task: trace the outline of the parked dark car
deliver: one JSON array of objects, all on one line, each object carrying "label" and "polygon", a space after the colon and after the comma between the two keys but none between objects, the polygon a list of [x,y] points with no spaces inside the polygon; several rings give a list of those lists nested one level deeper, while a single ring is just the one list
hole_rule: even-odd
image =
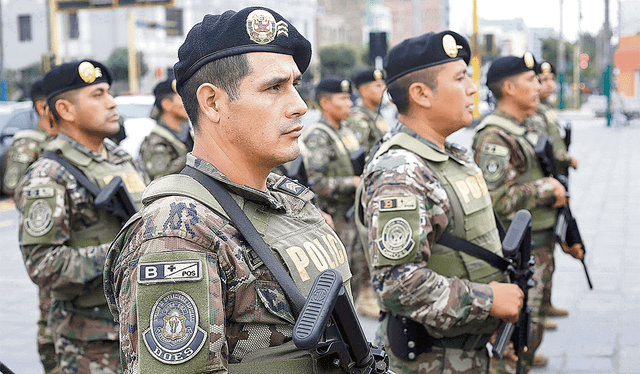
[{"label": "parked dark car", "polygon": [[29,129],[35,129],[37,125],[37,116],[32,106],[32,102],[21,102],[19,103],[3,103],[0,106],[0,192],[4,180],[4,176],[6,165],[6,154],[13,142],[13,135],[22,130]]}]

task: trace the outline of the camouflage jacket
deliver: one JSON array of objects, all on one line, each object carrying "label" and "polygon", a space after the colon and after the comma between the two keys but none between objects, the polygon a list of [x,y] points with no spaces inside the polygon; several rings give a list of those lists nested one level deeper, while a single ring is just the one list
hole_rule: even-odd
[{"label": "camouflage jacket", "polygon": [[[363,175],[363,190],[361,198],[365,225],[368,229],[368,257],[371,266],[372,285],[385,310],[406,316],[427,326],[436,333],[476,322],[484,321],[489,315],[492,304],[492,292],[489,286],[455,278],[447,278],[427,268],[432,248],[442,233],[453,228],[453,214],[447,194],[423,159],[408,150],[394,148],[373,160],[367,167]],[[380,198],[389,197],[416,196],[419,212],[419,231],[416,242],[419,260],[410,261],[404,264],[382,266],[378,264],[378,237],[381,230],[378,226],[379,204]],[[397,130],[408,134],[434,148],[439,149],[436,145],[404,125],[398,125]],[[466,156],[458,149],[447,144],[446,151],[450,157],[466,161]]]},{"label": "camouflage jacket", "polygon": [[378,140],[381,139],[386,132],[388,127],[383,117],[363,104],[360,104],[353,107],[351,112],[346,121],[346,125],[354,132],[360,143],[363,146],[369,151]]},{"label": "camouflage jacket", "polygon": [[[179,134],[167,127],[160,118],[157,125],[162,129],[167,131],[152,131],[142,142],[139,153],[140,161],[151,180],[154,180],[165,175],[179,173],[184,167],[186,163],[186,154],[189,150],[184,145],[179,139]],[[183,124],[183,126],[188,126],[188,124]],[[184,146],[184,148],[179,147]]]},{"label": "camouflage jacket", "polygon": [[320,123],[328,127],[341,142],[335,142],[333,137],[325,131],[317,128],[304,133],[302,139],[303,145],[302,149],[309,185],[316,195],[316,202],[321,209],[333,215],[346,213],[353,203],[355,195],[354,172],[351,164],[346,165],[340,162],[358,150],[360,145],[354,133],[342,122],[340,129],[335,129],[325,118],[321,118]]},{"label": "camouflage jacket", "polygon": [[560,130],[560,125],[555,114],[551,108],[544,104],[540,103],[535,114],[527,118],[527,124],[541,134],[545,134],[553,140],[553,151],[555,159],[557,163],[558,170],[566,170],[569,166],[571,157],[568,152],[564,139],[561,135]]},{"label": "camouflage jacket", "polygon": [[[475,160],[482,170],[493,201],[495,211],[503,222],[508,221],[518,210],[523,209],[531,210],[539,206],[551,206],[555,201],[552,185],[547,178],[543,178],[519,184],[516,180],[521,174],[527,173],[527,161],[524,151],[515,137],[497,126],[487,126],[475,133],[472,146]],[[517,119],[497,108],[494,113],[515,123],[520,123]],[[528,131],[536,131],[531,127],[527,127]],[[524,123],[519,125],[526,127]]]},{"label": "camouflage jacket", "polygon": [[[94,207],[94,197],[78,183],[73,175],[56,161],[46,158],[40,158],[30,166],[26,173],[21,179],[15,191],[16,207],[20,213],[19,241],[27,271],[32,280],[40,287],[49,287],[52,291],[77,296],[85,295],[98,291],[102,286],[102,274],[109,243],[79,247],[69,246],[73,232],[86,231],[99,224],[102,217],[99,210]],[[105,304],[90,308],[76,308],[72,302],[56,302],[51,312],[51,321],[55,334],[61,334],[69,338],[88,341],[99,340],[117,340],[117,326],[113,321]],[[56,138],[66,141],[79,153],[98,162],[108,162],[116,165],[133,163],[131,156],[107,139],[103,144],[106,152],[102,155],[88,149],[63,133]],[[39,239],[37,244],[25,244],[26,237]],[[25,212],[25,206],[33,199],[40,199],[30,204],[29,212]],[[143,172],[139,172],[140,177],[144,178]],[[38,204],[39,210],[34,208]]]},{"label": "camouflage jacket", "polygon": [[[21,131],[15,134],[13,143],[6,154],[6,164],[4,177],[2,187],[3,193],[7,195],[12,196],[19,180],[30,165],[38,159],[47,141],[53,139],[56,135],[50,135],[39,127],[33,130]],[[30,133],[33,133],[37,136],[30,136]],[[41,142],[39,138],[43,139]]]},{"label": "camouflage jacket", "polygon": [[[201,344],[180,357],[169,355],[175,365],[171,372],[208,373],[227,372],[229,364],[236,364],[252,353],[267,347],[275,347],[291,341],[294,318],[284,292],[276,280],[241,234],[227,218],[208,206],[191,197],[169,193],[151,201],[145,196],[166,180],[157,180],[148,187],[143,200],[147,204],[129,222],[113,243],[108,255],[104,276],[105,290],[111,310],[120,323],[121,355],[125,373],[152,372],[162,365],[159,355],[152,356],[153,351],[168,346],[169,340],[150,346],[146,337],[152,333],[144,328],[163,321],[140,311],[153,305],[166,305],[164,297],[181,297],[180,307],[197,311],[204,334],[193,339]],[[306,188],[297,196],[284,192],[280,186],[283,177],[272,173],[267,177],[267,192],[235,184],[209,163],[188,154],[186,163],[220,182],[241,206],[256,204],[260,211],[268,212],[270,218],[261,222],[264,228],[282,219],[292,223],[304,210],[311,213],[323,230],[330,230],[316,208],[309,203],[314,194]],[[159,265],[171,270],[167,262],[178,262],[186,265],[177,264],[178,268],[198,261],[205,274],[169,276],[166,269],[163,276],[169,283],[144,281],[152,277],[159,278]],[[302,262],[312,265],[300,247],[288,247],[297,250],[299,269],[290,273],[298,286],[297,273],[313,284],[314,274],[306,272]],[[303,235],[297,231],[279,242],[287,246]],[[341,266],[346,266],[346,254],[343,249]],[[308,225],[295,229],[309,231]],[[305,243],[304,247],[312,246],[318,248],[315,244]],[[265,240],[268,244],[270,235],[265,234]]]}]

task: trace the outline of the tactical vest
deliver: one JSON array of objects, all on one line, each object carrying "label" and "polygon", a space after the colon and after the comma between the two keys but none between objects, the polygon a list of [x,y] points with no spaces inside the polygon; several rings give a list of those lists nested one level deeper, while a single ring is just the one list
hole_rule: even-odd
[{"label": "tactical vest", "polygon": [[[11,157],[7,157],[4,179],[3,190],[6,194],[13,194],[13,190],[17,187],[19,180],[26,170],[35,159],[31,159],[31,157],[23,153],[16,154],[15,150],[11,153]],[[46,145],[48,134],[42,130],[33,130],[29,129],[20,131],[13,136],[14,144],[17,140],[24,139],[30,139],[36,143],[35,153],[37,159]]]},{"label": "tactical vest", "polygon": [[[77,149],[65,139],[56,138],[46,146],[45,150],[56,152],[80,170],[88,179],[102,189],[116,176],[121,176],[129,192],[140,209],[141,206],[142,193],[145,187],[145,183],[131,160],[116,164],[109,162],[98,162],[93,158]],[[71,231],[69,239],[66,244],[71,247],[83,247],[94,246],[111,243],[120,230],[121,226],[119,219],[111,215],[106,210],[98,210],[99,219],[94,225],[78,230]],[[55,300],[73,300],[75,304],[81,307],[88,307],[106,304],[101,278],[97,281],[100,285],[92,292],[78,296],[57,291],[52,291],[52,295]],[[105,138],[105,142],[111,141]]]},{"label": "tactical vest", "polygon": [[46,141],[48,137],[47,133],[41,130],[36,130],[26,129],[28,130],[23,130],[16,133],[13,137],[14,142],[19,139],[26,138],[31,139],[35,141],[39,144],[41,144]]},{"label": "tactical vest", "polygon": [[[336,130],[322,123],[317,123],[304,130],[305,136],[318,129],[326,133],[330,138],[333,146],[336,152],[336,159],[330,160],[326,168],[327,172],[326,177],[334,177],[351,176],[355,174],[350,158],[350,150],[346,148],[344,144],[336,132]],[[305,158],[309,157],[308,153]],[[351,150],[351,151],[355,151],[355,149]]]},{"label": "tactical vest", "polygon": [[[337,269],[342,275],[346,289],[350,293],[350,280],[351,276],[345,247],[311,203],[307,203],[299,214],[286,216],[270,212],[262,205],[243,198],[229,191],[236,202],[247,216],[270,249],[277,252],[277,256],[282,262],[302,294],[307,297],[315,279],[324,270],[330,268]],[[298,350],[289,343],[281,346],[266,348],[250,353],[240,364],[229,364],[229,373],[253,373],[257,367],[266,372],[284,372],[282,368],[290,367],[293,373],[305,374],[319,369],[315,363],[317,356],[305,351]],[[171,196],[183,196],[191,198],[201,203],[225,219],[231,221],[219,203],[204,186],[189,176],[178,174],[173,174],[152,182],[144,192],[142,201],[146,207],[159,198]],[[262,261],[252,249],[248,249],[247,260],[249,267],[253,270],[262,265]],[[329,371],[321,370],[322,373],[337,372],[333,368]],[[262,351],[269,353],[266,358]]]},{"label": "tactical vest", "polygon": [[[476,129],[476,133],[488,126],[497,126],[513,136],[519,145],[525,156],[526,162],[526,171],[519,174],[516,180],[516,184],[521,184],[534,181],[545,177],[544,173],[534,149],[535,144],[537,143],[538,135],[534,133],[527,132],[525,128],[518,125],[507,119],[497,115],[492,114],[485,117]],[[547,206],[537,206],[530,210],[532,217],[532,231],[539,231],[549,229],[555,225],[557,214],[557,210]],[[503,219],[506,228],[511,224],[509,219]]]},{"label": "tactical vest", "polygon": [[184,143],[183,143],[168,129],[163,126],[158,124],[152,128],[151,133],[153,133],[168,141],[170,145],[174,148],[180,157],[185,156],[188,152],[187,148]]},{"label": "tactical vest", "polygon": [[[481,246],[497,255],[502,256],[501,244],[495,221],[491,200],[480,169],[473,163],[462,163],[432,148],[426,144],[404,133],[398,133],[381,145],[373,158],[377,158],[392,148],[402,148],[420,156],[428,166],[444,189],[449,199],[454,218],[454,227],[450,234]],[[482,260],[438,243],[432,246],[427,268],[447,277],[456,277],[480,283],[495,281],[506,282],[507,278],[501,271],[491,266]],[[356,214],[361,239],[368,240],[368,233],[360,214]],[[356,201],[361,202],[362,182],[357,191]],[[361,210],[361,204],[355,205]]]}]

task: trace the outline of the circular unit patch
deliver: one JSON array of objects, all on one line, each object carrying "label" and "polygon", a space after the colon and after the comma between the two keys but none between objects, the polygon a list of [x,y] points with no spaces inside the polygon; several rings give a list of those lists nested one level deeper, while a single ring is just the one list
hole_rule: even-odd
[{"label": "circular unit patch", "polygon": [[499,160],[491,156],[485,163],[483,168],[485,172],[483,173],[485,180],[491,183],[499,181],[503,177],[504,169]]},{"label": "circular unit patch", "polygon": [[205,343],[207,335],[199,325],[199,317],[197,305],[189,295],[178,290],[165,293],[157,300],[151,310],[150,321],[150,326],[143,334],[145,343],[149,351],[155,359],[167,364],[181,364],[191,359],[198,353]]},{"label": "circular unit patch", "polygon": [[14,163],[11,163],[7,168],[6,172],[5,173],[5,179],[4,181],[6,186],[10,189],[15,189],[18,183],[21,176],[21,170],[20,166]]},{"label": "circular unit patch", "polygon": [[397,217],[387,222],[383,229],[381,238],[377,242],[381,254],[385,257],[392,260],[398,260],[408,256],[414,246],[414,242],[412,239],[412,230],[410,225],[404,218]]},{"label": "circular unit patch", "polygon": [[34,237],[39,237],[44,235],[50,231],[53,226],[53,221],[52,216],[53,210],[47,201],[41,199],[36,201],[30,206],[29,211],[25,220],[24,227],[28,234]]}]

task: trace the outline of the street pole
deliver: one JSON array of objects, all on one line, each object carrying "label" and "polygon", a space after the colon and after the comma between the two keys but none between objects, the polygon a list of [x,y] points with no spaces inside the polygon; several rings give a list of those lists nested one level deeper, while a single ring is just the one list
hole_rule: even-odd
[{"label": "street pole", "polygon": [[[471,63],[473,71],[472,75],[472,79],[476,87],[480,88],[481,64],[481,58],[478,52],[478,28],[477,5],[477,0],[473,0],[473,21],[472,54]],[[473,96],[474,104],[473,117],[477,119],[480,117],[479,104],[479,90]]]},{"label": "street pole", "polygon": [[61,63],[61,58],[58,52],[59,44],[58,46],[57,23],[57,12],[58,14],[57,0],[48,0],[49,10],[49,38],[50,56],[53,56],[54,60],[54,64],[57,65]]},{"label": "street pole", "polygon": [[[605,9],[604,32],[604,53],[606,70],[603,75],[603,90],[607,98],[607,126],[609,127],[611,124],[612,113],[611,112],[611,75],[612,71],[610,46],[611,42],[611,35],[609,19],[609,0],[605,0]],[[620,30],[621,25],[619,22],[618,27]]]},{"label": "street pole", "polygon": [[137,54],[135,46],[135,18],[132,10],[129,10],[128,15],[128,26],[129,30],[128,39],[128,75],[129,89],[130,93],[134,93],[138,92],[138,69]]},{"label": "street pole", "polygon": [[581,30],[582,12],[582,6],[581,8],[582,1],[578,0],[579,11],[578,28],[578,41],[577,46],[575,50],[574,61],[573,73],[574,83],[573,85],[574,89],[574,109],[579,109],[580,101],[580,75],[579,56],[582,52],[582,34]]},{"label": "street pole", "polygon": [[560,0],[560,23],[558,43],[558,53],[557,51],[558,57],[557,65],[558,69],[558,79],[560,88],[558,108],[561,110],[565,108],[564,99],[564,87],[566,67],[565,58],[565,46],[563,36],[563,0]]}]

